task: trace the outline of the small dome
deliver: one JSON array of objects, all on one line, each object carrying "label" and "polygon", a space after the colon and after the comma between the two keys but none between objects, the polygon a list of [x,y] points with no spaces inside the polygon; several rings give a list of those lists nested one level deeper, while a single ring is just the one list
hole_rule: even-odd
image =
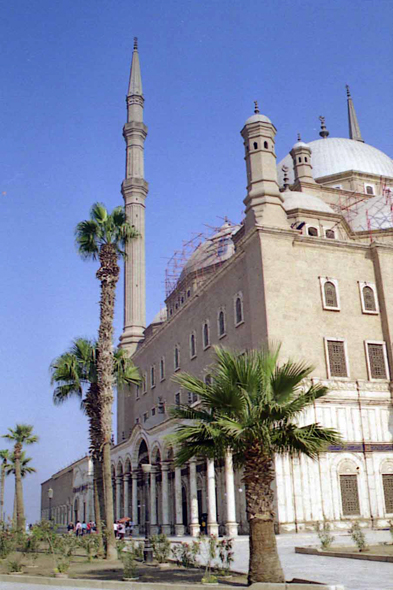
[{"label": "small dome", "polygon": [[161,308],[160,310],[154,317],[151,323],[152,324],[158,324],[166,321],[167,319],[167,309],[165,306],[162,310]]},{"label": "small dome", "polygon": [[306,148],[311,152],[311,150],[310,146],[306,143],[302,141],[299,141],[295,143],[292,149],[303,148],[305,147]]},{"label": "small dome", "polygon": [[270,123],[271,125],[271,120],[266,116],[258,113],[253,115],[246,120],[245,125],[253,123],[258,122]]},{"label": "small dome", "polygon": [[[312,149],[312,156],[313,176],[315,180],[327,176],[352,170],[382,176],[393,177],[393,161],[389,156],[372,146],[355,140],[343,138],[328,138],[311,141],[308,146]],[[290,184],[294,182],[294,176],[292,158],[289,153],[277,166],[279,181],[281,185],[283,180],[282,166],[287,165],[289,169],[288,174]]]},{"label": "small dome", "polygon": [[302,192],[294,191],[288,191],[281,194],[283,195],[284,201],[283,205],[285,210],[288,211],[295,209],[303,209],[317,212],[328,213],[335,213],[331,207],[321,199],[315,196],[307,194]]}]

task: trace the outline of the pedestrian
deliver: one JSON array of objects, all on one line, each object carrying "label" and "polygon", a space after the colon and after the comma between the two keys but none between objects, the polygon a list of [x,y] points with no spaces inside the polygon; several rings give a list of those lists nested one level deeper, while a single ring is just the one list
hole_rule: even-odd
[{"label": "pedestrian", "polygon": [[118,534],[118,523],[119,522],[115,521],[113,526],[114,530],[115,537],[117,538]]},{"label": "pedestrian", "polygon": [[124,523],[120,523],[119,521],[118,526],[117,533],[120,540],[124,539],[125,533],[125,527]]},{"label": "pedestrian", "polygon": [[86,534],[90,534],[91,532],[91,525],[90,521],[89,521],[86,526],[87,526],[86,530]]},{"label": "pedestrian", "polygon": [[70,521],[67,527],[68,534],[72,534],[73,533],[75,528],[73,523],[71,522]]},{"label": "pedestrian", "polygon": [[82,526],[82,536],[84,536],[87,532],[87,525],[85,521],[83,521]]},{"label": "pedestrian", "polygon": [[75,535],[78,537],[82,535],[82,525],[79,520],[78,520],[75,527]]}]

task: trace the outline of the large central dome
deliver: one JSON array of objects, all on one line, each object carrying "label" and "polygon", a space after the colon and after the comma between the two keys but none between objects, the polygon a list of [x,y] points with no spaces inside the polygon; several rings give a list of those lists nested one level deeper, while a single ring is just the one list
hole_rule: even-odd
[{"label": "large central dome", "polygon": [[[350,170],[382,176],[393,177],[393,160],[381,151],[374,147],[364,143],[350,139],[342,138],[324,138],[307,143],[312,151],[311,155],[312,169],[314,180],[335,174],[345,172]],[[289,166],[288,174],[290,183],[294,183],[294,177],[292,157],[289,153],[278,165],[278,175],[280,184],[283,184],[283,173],[281,169],[283,165]]]}]

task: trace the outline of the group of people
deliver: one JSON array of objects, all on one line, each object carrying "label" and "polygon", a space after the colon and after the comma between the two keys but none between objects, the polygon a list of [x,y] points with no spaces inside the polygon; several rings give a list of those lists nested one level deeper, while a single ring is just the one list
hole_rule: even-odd
[{"label": "group of people", "polygon": [[119,539],[124,539],[124,538],[127,532],[128,536],[132,536],[133,524],[131,521],[117,520],[119,521],[114,522],[114,529],[115,537]]},{"label": "group of people", "polygon": [[71,534],[75,533],[76,537],[82,536],[96,532],[96,526],[94,522],[90,520],[87,524],[84,520],[82,523],[78,520],[75,525],[71,521],[67,527],[68,533]]}]

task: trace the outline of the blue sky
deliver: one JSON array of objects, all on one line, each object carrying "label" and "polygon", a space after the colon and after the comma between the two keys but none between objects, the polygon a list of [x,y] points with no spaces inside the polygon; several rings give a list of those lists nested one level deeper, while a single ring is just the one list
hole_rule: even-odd
[{"label": "blue sky", "polygon": [[[1,395],[0,434],[20,421],[33,424],[41,443],[28,449],[38,473],[25,479],[27,519],[34,522],[39,516],[40,482],[84,453],[87,446],[87,425],[75,399],[59,409],[52,406],[48,367],[53,358],[66,350],[74,336],[95,336],[98,325],[99,284],[95,277],[96,265],[79,260],[72,237],[77,222],[88,217],[91,203],[102,200],[110,209],[121,203],[120,187],[124,174],[125,149],[121,131],[126,118],[125,101],[134,36],[138,35],[145,101],[145,121],[150,131],[145,146],[146,177],[150,186],[146,212],[147,314],[150,321],[164,301],[164,269],[170,256],[195,234],[221,224],[225,214],[233,221],[241,220],[246,180],[240,131],[256,100],[277,127],[276,149],[279,160],[287,154],[300,131],[305,142],[318,138],[319,115],[324,115],[331,136],[348,137],[345,84],[350,85],[364,140],[393,157],[393,121],[391,103],[393,84],[391,23],[393,16],[392,1],[229,0],[132,0],[43,0],[33,3],[26,0],[0,1],[0,124],[0,264],[1,288],[0,391]],[[119,287],[116,316],[116,340],[122,330],[122,291]],[[7,480],[6,509],[12,511],[12,479]]]}]

